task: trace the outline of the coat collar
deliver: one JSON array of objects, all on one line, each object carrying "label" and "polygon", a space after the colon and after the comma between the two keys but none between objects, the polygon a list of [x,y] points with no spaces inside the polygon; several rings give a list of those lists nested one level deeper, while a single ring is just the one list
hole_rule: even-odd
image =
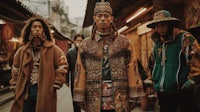
[{"label": "coat collar", "polygon": [[[30,54],[30,55],[25,55],[26,60],[27,59],[23,64],[23,66],[26,66],[30,61],[31,63],[31,54],[32,51],[30,47],[31,45],[31,41],[28,41],[27,43],[23,45],[22,50],[22,52],[26,52],[26,54]],[[42,47],[45,48],[47,48],[53,46],[55,44],[55,40],[53,38],[51,41],[45,40]]]},{"label": "coat collar", "polygon": [[104,39],[106,39],[112,41],[112,39],[108,36],[110,35],[105,36],[101,36],[97,34],[95,36],[95,40],[98,42]]},{"label": "coat collar", "polygon": [[173,34],[168,38],[168,40],[163,41],[163,39],[161,39],[161,37],[157,34],[154,33],[151,38],[152,38],[153,42],[157,45],[161,45],[163,43],[169,43],[175,41],[178,35],[186,31],[182,30],[177,29],[179,28],[174,28],[173,30]]},{"label": "coat collar", "polygon": [[[53,37],[51,41],[45,40],[43,44],[44,45],[42,46],[47,48],[53,46],[55,43],[55,39],[54,41]],[[31,42],[32,41],[28,41],[25,45],[24,43],[23,51],[26,51],[29,47],[30,49]]]}]

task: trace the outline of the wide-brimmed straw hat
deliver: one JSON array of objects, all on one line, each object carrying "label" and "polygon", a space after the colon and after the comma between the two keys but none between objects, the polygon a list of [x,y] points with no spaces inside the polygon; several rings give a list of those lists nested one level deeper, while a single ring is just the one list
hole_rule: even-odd
[{"label": "wide-brimmed straw hat", "polygon": [[176,26],[178,26],[180,24],[180,20],[174,17],[171,17],[171,13],[169,11],[165,10],[161,10],[155,13],[154,14],[153,20],[148,23],[147,26],[149,28],[155,28],[155,24],[159,22],[163,22],[168,21]]}]

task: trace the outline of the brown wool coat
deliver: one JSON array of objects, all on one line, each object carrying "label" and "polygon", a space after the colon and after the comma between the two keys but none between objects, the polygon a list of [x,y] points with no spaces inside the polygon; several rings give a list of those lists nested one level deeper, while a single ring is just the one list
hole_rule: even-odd
[{"label": "brown wool coat", "polygon": [[[67,72],[67,66],[68,68],[67,60],[65,56],[65,55],[60,48],[55,45],[54,41],[48,41],[46,40],[43,45],[44,46],[41,50],[40,64],[39,71],[38,92],[36,107],[36,112],[56,112],[57,97],[55,88],[53,87],[55,79],[61,81],[63,84],[65,81],[65,75]],[[28,92],[26,92],[26,86],[27,80],[29,73],[30,63],[32,59],[32,56],[30,46],[30,42],[27,43],[20,48],[19,48],[14,57],[13,67],[14,66],[20,69],[17,73],[15,70],[12,70],[12,79],[10,80],[10,84],[16,83],[15,98],[13,105],[11,109],[11,112],[21,112],[23,111],[23,107],[24,99],[26,99],[28,94]],[[59,66],[65,67],[63,68],[56,68]]]}]

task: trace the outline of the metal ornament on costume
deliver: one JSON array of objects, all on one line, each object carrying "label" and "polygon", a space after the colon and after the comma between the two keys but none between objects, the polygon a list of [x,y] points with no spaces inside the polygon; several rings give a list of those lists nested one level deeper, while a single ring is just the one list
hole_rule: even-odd
[{"label": "metal ornament on costume", "polygon": [[101,13],[105,12],[110,13],[112,15],[113,14],[112,9],[109,2],[105,2],[104,0],[101,0],[101,2],[97,2],[94,9],[94,15],[96,15],[98,13],[103,12]]}]

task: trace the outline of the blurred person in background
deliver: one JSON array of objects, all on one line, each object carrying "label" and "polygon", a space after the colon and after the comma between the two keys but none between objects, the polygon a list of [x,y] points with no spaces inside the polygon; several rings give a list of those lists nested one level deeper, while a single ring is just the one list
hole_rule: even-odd
[{"label": "blurred person in background", "polygon": [[129,40],[125,36],[119,35],[115,26],[113,22],[114,17],[109,2],[101,1],[102,2],[97,2],[94,9],[94,13],[93,18],[94,22],[91,36],[83,40],[80,45],[78,52],[77,62],[76,66],[74,87],[73,100],[79,103],[80,107],[87,112],[129,112],[134,109],[135,105],[135,99],[138,97],[144,96],[144,93],[141,79],[138,70],[137,61],[133,47]]},{"label": "blurred person in background", "polygon": [[[151,72],[150,68],[145,69],[142,64],[140,60],[137,60],[138,66],[138,70],[141,77],[142,83],[143,83],[143,87],[145,94],[146,95],[139,98],[138,99],[138,105],[140,105],[142,110],[146,111],[149,110],[147,111],[151,110],[155,110],[155,106],[154,106],[156,102],[156,98],[155,91],[154,92],[151,76]],[[148,63],[151,64],[152,67],[153,65],[152,63]]]},{"label": "blurred person in background", "polygon": [[[67,58],[69,66],[68,69],[68,74],[66,80],[67,78],[67,82],[68,86],[70,83],[71,91],[72,95],[73,95],[74,81],[74,75],[76,60],[77,58],[78,48],[80,45],[81,41],[85,38],[84,35],[80,34],[76,34],[74,37],[74,46],[76,46],[70,49],[69,50],[67,54]],[[74,112],[81,112],[81,110],[77,103],[75,102],[73,102],[74,110]]]}]

